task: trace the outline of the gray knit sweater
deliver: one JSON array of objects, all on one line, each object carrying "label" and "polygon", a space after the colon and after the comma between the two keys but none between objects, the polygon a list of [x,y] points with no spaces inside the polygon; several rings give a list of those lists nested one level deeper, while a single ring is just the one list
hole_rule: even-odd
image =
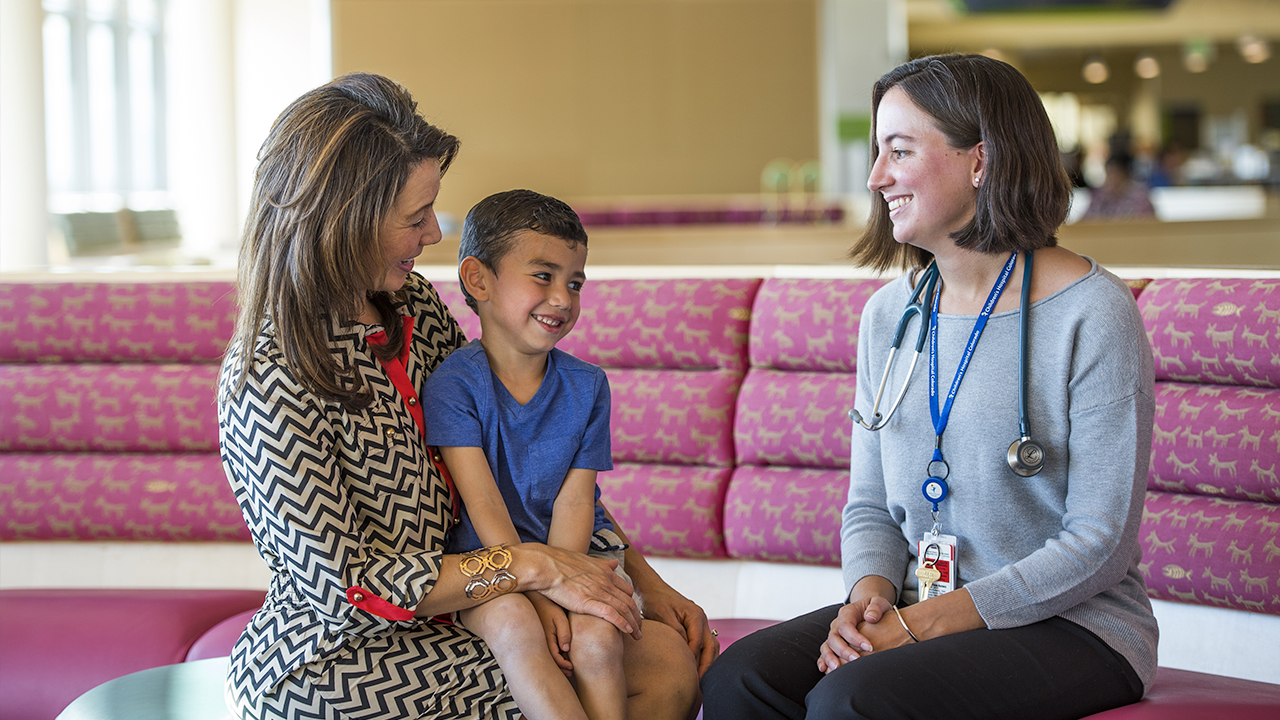
[{"label": "gray knit sweater", "polygon": [[[1034,478],[1020,478],[1006,465],[1006,452],[1019,431],[1019,311],[992,314],[957,394],[943,441],[951,494],[941,507],[942,532],[958,536],[958,572],[989,629],[1018,627],[1058,615],[1089,630],[1126,658],[1147,688],[1155,675],[1158,631],[1138,565],[1142,555],[1138,535],[1148,471],[1154,409],[1152,355],[1133,296],[1124,283],[1095,264],[1090,273],[1031,307],[1028,411],[1031,435],[1046,448],[1046,467]],[[854,425],[849,500],[843,514],[842,551],[846,593],[862,576],[880,575],[894,582],[905,602],[916,602],[916,544],[932,525],[931,506],[920,493],[935,441],[928,400],[928,345],[900,408],[886,427],[875,433]],[[894,331],[911,290],[905,275],[876,292],[865,308],[859,329],[857,408],[868,419]],[[948,391],[976,317],[945,315],[939,317],[939,408]],[[919,322],[913,319],[886,390],[881,412],[893,401],[909,363]]]}]

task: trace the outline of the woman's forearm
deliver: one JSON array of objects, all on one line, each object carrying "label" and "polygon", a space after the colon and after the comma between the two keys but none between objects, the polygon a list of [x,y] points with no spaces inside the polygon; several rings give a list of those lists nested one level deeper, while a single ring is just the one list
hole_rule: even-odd
[{"label": "woman's forearm", "polygon": [[[480,596],[479,592],[472,593],[477,597],[468,597],[466,589],[472,577],[465,575],[462,570],[463,555],[444,555],[441,559],[440,569],[435,585],[414,610],[417,617],[434,617],[474,607],[490,597],[500,594],[505,587],[491,591],[490,595]],[[510,553],[510,565],[504,569],[515,578],[514,588],[508,591],[520,592],[544,589],[549,586],[545,557],[530,547],[522,544],[506,546],[506,551]],[[486,569],[478,575],[486,582],[493,580],[494,570]]]},{"label": "woman's forearm", "polygon": [[986,623],[978,612],[971,596],[965,589],[961,589],[935,597],[900,610],[903,619],[919,639],[923,640],[986,627]]}]

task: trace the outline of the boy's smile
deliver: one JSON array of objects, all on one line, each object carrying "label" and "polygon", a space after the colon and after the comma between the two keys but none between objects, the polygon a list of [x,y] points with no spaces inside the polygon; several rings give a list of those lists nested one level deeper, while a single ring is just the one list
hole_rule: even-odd
[{"label": "boy's smile", "polygon": [[512,250],[500,259],[496,273],[483,268],[486,296],[479,304],[479,313],[482,323],[482,342],[490,355],[499,348],[507,348],[520,354],[544,355],[572,330],[580,314],[580,292],[585,279],[586,245],[523,229],[516,234]]}]

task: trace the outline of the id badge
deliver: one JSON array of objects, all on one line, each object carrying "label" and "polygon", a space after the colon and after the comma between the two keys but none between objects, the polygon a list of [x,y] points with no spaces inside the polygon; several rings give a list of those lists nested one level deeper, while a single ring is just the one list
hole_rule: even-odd
[{"label": "id badge", "polygon": [[937,578],[929,582],[934,573],[917,572],[918,584],[918,596],[921,601],[954,591],[957,586],[957,549],[958,541],[955,535],[936,535],[927,531],[918,545],[918,567],[923,568],[930,567],[937,571]]}]

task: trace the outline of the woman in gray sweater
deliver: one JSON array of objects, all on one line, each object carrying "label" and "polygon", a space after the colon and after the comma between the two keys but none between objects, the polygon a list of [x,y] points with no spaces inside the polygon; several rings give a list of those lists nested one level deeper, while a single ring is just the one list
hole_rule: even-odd
[{"label": "woman in gray sweater", "polygon": [[[868,185],[877,198],[871,220],[852,257],[875,269],[915,268],[877,293],[863,311],[859,332],[858,382],[849,497],[843,513],[842,555],[847,601],[762,631],[731,646],[703,679],[707,718],[1076,718],[1137,701],[1154,676],[1158,633],[1140,570],[1139,530],[1149,459],[1154,406],[1152,356],[1139,314],[1128,287],[1093,262],[1057,246],[1055,235],[1067,212],[1071,192],[1047,115],[1029,83],[1013,67],[982,56],[949,55],[914,60],[888,73],[873,88],[873,165]],[[904,316],[909,316],[901,351],[884,384],[880,380]],[[924,340],[922,372],[905,360]],[[903,314],[911,301],[920,311]]]}]

